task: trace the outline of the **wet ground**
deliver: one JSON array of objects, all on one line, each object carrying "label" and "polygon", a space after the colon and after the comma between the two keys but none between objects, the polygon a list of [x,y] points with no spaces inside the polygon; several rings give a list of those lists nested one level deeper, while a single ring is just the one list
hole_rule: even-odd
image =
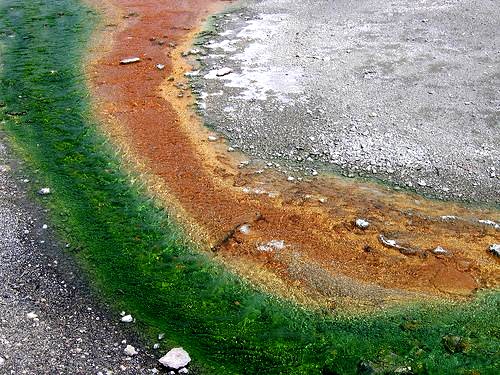
[{"label": "wet ground", "polygon": [[[397,0],[390,3],[380,0],[360,1],[298,0],[248,0],[237,3],[229,12],[214,19],[209,26],[216,34],[209,35],[197,48],[202,52],[193,56],[203,64],[194,68],[200,108],[207,123],[227,138],[230,146],[264,161],[271,167],[283,171],[283,178],[315,175],[319,170],[340,172],[346,176],[374,177],[398,186],[440,198],[500,204],[500,133],[499,54],[500,34],[496,31],[500,14],[497,4],[490,0],[427,0],[423,1]],[[217,71],[229,67],[232,72],[217,76]]]}]

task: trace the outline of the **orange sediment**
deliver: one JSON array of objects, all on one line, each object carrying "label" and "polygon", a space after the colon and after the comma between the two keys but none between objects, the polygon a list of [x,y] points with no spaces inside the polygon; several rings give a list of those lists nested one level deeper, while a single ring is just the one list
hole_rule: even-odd
[{"label": "orange sediment", "polygon": [[[185,85],[184,73],[190,68],[181,53],[190,48],[191,41],[206,16],[222,8],[227,2],[215,0],[162,1],[158,0],[107,0],[104,7],[106,18],[87,71],[97,113],[107,133],[136,171],[141,172],[152,193],[178,214],[179,220],[201,247],[223,261],[232,269],[269,291],[279,293],[302,302],[336,305],[343,302],[377,304],[382,302],[442,296],[454,298],[467,296],[479,288],[491,288],[499,285],[499,261],[486,251],[489,245],[500,241],[498,229],[476,222],[479,217],[499,221],[500,215],[496,210],[470,209],[457,204],[431,201],[412,194],[396,192],[381,186],[324,176],[297,183],[284,181],[282,176],[269,170],[259,174],[250,168],[238,169],[238,163],[245,156],[227,152],[223,141],[208,142],[209,130],[204,127],[201,120],[190,108],[194,101]],[[380,243],[380,233],[415,251],[410,255]],[[352,224],[358,216],[367,219],[371,224],[365,231]],[[137,64],[119,65],[120,60],[136,56],[142,59]],[[431,250],[439,245],[450,253],[436,256]],[[453,215],[462,219],[445,221],[442,215]],[[247,234],[239,230],[246,224],[250,227]],[[264,246],[272,240],[278,248]],[[165,64],[164,70],[157,69],[155,64]]]}]

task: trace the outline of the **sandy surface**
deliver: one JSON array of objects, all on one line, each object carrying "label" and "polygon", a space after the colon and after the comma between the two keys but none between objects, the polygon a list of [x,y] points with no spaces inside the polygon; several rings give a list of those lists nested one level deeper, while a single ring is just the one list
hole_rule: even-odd
[{"label": "sandy surface", "polygon": [[[69,254],[65,252],[65,245],[57,241],[42,209],[29,201],[25,190],[27,186],[36,182],[23,182],[24,178],[20,174],[20,167],[7,153],[2,134],[0,133],[0,350],[0,374],[99,374],[152,374],[151,370],[158,366],[154,357],[160,353],[147,354],[143,345],[132,331],[131,327],[119,322],[120,317],[113,314],[95,297]],[[131,344],[139,350],[139,354],[131,359],[123,353],[126,343]],[[36,319],[27,317],[30,312],[36,314]]]},{"label": "sandy surface", "polygon": [[[263,160],[284,173],[284,177],[316,174],[315,170],[336,171],[350,177],[363,176],[373,177],[435,197],[500,204],[500,153],[499,95],[500,37],[498,30],[500,12],[496,2],[489,0],[452,1],[448,0],[396,0],[389,3],[382,0],[353,1],[307,0],[246,0],[213,22],[217,33],[201,46],[203,68],[196,77],[201,109],[207,122],[226,137],[231,146]],[[232,68],[232,73],[219,77],[215,73],[222,68]]]}]

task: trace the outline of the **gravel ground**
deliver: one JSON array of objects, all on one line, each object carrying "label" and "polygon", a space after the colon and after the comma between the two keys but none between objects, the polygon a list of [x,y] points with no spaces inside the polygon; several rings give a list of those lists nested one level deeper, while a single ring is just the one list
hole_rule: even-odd
[{"label": "gravel ground", "polygon": [[[64,245],[56,241],[50,227],[45,228],[45,212],[26,198],[25,187],[30,183],[13,173],[19,166],[8,156],[3,137],[0,131],[0,374],[152,374],[157,363],[155,359],[145,351],[129,325],[119,322],[120,317],[114,316],[93,296],[89,287],[79,274],[79,270],[68,254],[64,253]],[[139,354],[131,358],[123,354],[127,343],[138,348]],[[37,315],[29,317],[30,313]]]},{"label": "gravel ground", "polygon": [[494,0],[394,0],[389,3],[383,0],[348,1],[344,0],[245,0],[239,7],[215,19],[217,34],[193,53],[202,64],[194,79],[194,85],[200,96],[199,105],[208,124],[227,138],[230,145],[283,170],[286,175],[316,174],[316,170],[336,171],[350,177],[369,176],[440,198],[500,204],[500,94],[500,34],[498,28],[500,9]]}]

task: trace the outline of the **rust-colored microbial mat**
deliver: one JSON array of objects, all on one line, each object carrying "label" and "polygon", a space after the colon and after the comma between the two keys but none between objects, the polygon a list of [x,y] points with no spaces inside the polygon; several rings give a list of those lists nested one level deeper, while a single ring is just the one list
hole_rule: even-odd
[{"label": "rust-colored microbial mat", "polygon": [[[351,182],[336,177],[320,177],[298,183],[285,181],[273,172],[256,173],[248,168],[238,169],[242,155],[228,154],[223,141],[208,142],[209,131],[203,127],[201,119],[189,109],[193,102],[183,74],[190,69],[181,53],[190,48],[190,43],[205,18],[229,2],[213,0],[164,1],[160,0],[109,0],[99,6],[105,11],[105,18],[90,54],[87,71],[93,95],[95,108],[106,132],[133,168],[141,173],[151,192],[178,214],[179,220],[202,249],[213,254],[230,268],[265,289],[302,302],[330,306],[370,306],[399,301],[441,297],[464,299],[478,289],[499,286],[500,261],[487,251],[490,244],[500,242],[498,229],[477,219],[500,220],[499,211],[470,209],[454,204],[431,201],[415,195],[395,192],[374,184]],[[355,218],[364,218],[371,224],[366,230],[354,226]],[[121,65],[120,60],[139,56],[140,62]],[[432,251],[439,246],[446,250],[446,254],[436,254]]]}]

